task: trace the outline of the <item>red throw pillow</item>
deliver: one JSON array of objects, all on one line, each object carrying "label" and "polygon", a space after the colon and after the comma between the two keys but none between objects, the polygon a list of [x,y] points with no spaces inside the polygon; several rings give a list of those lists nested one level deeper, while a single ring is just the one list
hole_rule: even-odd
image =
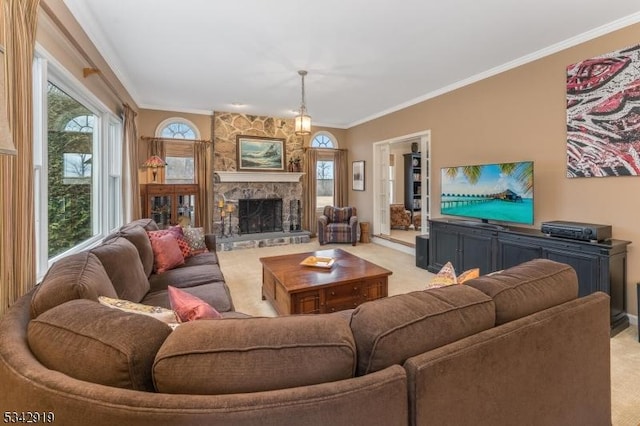
[{"label": "red throw pillow", "polygon": [[180,265],[184,264],[184,258],[176,239],[171,233],[160,237],[151,239],[151,244],[154,255],[154,268],[158,274],[174,268]]},{"label": "red throw pillow", "polygon": [[201,319],[217,319],[222,318],[222,315],[213,307],[201,299],[184,291],[172,286],[168,286],[168,294],[171,307],[176,313],[181,321],[184,322]]},{"label": "red throw pillow", "polygon": [[181,226],[171,226],[167,229],[152,231],[148,231],[147,233],[150,239],[151,240],[156,239],[162,236],[167,235],[173,235],[177,241],[183,256],[186,259],[192,255],[191,248],[188,241],[186,240]]}]

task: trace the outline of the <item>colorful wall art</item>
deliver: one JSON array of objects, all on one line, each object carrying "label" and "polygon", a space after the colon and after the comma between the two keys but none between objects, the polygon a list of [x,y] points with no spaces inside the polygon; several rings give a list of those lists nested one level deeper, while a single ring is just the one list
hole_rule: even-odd
[{"label": "colorful wall art", "polygon": [[640,176],[640,44],[601,56],[585,60],[568,66],[566,95],[567,107],[567,177],[577,177]]}]

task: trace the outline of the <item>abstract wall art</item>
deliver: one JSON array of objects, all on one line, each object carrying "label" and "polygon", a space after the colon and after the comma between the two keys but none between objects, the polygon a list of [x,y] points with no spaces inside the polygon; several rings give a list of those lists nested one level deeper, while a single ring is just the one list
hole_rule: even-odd
[{"label": "abstract wall art", "polygon": [[640,44],[567,66],[566,102],[567,114],[567,177],[640,176]]}]

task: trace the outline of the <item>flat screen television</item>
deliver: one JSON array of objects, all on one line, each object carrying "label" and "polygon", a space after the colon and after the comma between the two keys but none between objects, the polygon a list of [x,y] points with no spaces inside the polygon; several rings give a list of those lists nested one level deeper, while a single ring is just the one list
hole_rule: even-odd
[{"label": "flat screen television", "polygon": [[502,163],[445,167],[441,168],[441,214],[480,219],[484,222],[493,221],[523,224],[534,224],[533,161],[523,161],[511,163]]}]

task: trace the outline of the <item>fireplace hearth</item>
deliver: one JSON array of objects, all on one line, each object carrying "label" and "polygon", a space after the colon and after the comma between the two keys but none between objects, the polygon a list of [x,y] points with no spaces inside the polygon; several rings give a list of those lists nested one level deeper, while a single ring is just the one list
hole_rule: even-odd
[{"label": "fireplace hearth", "polygon": [[239,199],[238,213],[239,227],[240,234],[248,234],[274,232],[279,232],[283,231],[283,224],[282,220],[283,208],[283,200],[280,198],[264,198],[260,199]]}]

